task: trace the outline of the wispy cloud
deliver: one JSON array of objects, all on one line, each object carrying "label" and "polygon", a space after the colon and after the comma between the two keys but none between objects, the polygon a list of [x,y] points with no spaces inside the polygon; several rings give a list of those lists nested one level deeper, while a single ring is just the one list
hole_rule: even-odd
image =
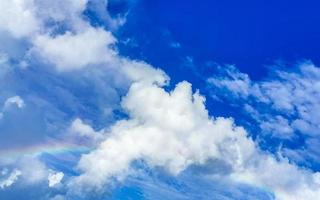
[{"label": "wispy cloud", "polygon": [[[14,169],[8,176],[8,177],[3,180],[0,180],[0,188],[3,189],[7,187],[9,187],[16,182],[21,174],[21,171],[20,171],[16,169]],[[2,169],[1,176],[5,176],[8,173],[6,169],[4,169],[3,171]]]},{"label": "wispy cloud", "polygon": [[[247,74],[242,73],[234,67],[221,68],[221,74],[208,79],[208,84],[214,98],[222,99],[239,107],[243,107],[243,113],[255,121],[262,132],[265,135],[280,139],[284,139],[294,141],[300,140],[298,135],[303,135],[306,140],[303,149],[307,149],[302,151],[306,159],[308,158],[307,150],[312,148],[310,144],[309,140],[318,141],[319,120],[320,104],[320,94],[319,90],[320,80],[320,69],[309,62],[304,62],[293,68],[286,70],[285,69],[273,71],[269,77],[261,81],[252,81]],[[301,158],[296,161],[302,161]],[[312,159],[316,162],[316,159]]]}]

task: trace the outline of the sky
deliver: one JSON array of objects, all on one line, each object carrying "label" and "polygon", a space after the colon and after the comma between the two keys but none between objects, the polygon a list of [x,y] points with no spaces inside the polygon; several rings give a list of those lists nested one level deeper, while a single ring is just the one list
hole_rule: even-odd
[{"label": "sky", "polygon": [[319,53],[320,35],[318,8],[320,3],[314,0],[300,1],[268,1],[256,0],[238,1],[116,0],[0,0],[0,199],[9,200],[25,199],[30,200],[190,200],[198,199],[227,200],[317,200],[320,195],[320,67]]}]

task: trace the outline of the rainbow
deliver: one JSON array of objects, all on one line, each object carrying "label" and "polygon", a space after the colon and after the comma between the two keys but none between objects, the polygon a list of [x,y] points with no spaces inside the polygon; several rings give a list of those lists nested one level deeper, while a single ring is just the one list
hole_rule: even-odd
[{"label": "rainbow", "polygon": [[36,145],[17,148],[0,150],[0,159],[17,159],[21,157],[26,156],[36,157],[46,153],[55,155],[60,154],[71,152],[80,153],[87,153],[94,149],[92,148],[78,144],[66,143],[44,143],[42,144]]}]

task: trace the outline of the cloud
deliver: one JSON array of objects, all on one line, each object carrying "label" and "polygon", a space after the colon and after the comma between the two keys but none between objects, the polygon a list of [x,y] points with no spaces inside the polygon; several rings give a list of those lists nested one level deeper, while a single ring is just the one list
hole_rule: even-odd
[{"label": "cloud", "polygon": [[[7,187],[11,185],[19,179],[20,186],[27,187],[36,185],[40,183],[44,183],[48,180],[48,186],[53,187],[61,182],[64,176],[63,172],[57,172],[47,167],[45,163],[40,160],[40,155],[20,155],[18,159],[14,159],[0,162],[0,166],[5,165],[11,168],[15,167],[14,168],[9,176],[4,180],[0,180],[0,188]],[[4,176],[6,176],[9,170],[6,168],[0,173]]]},{"label": "cloud", "polygon": [[[106,31],[103,27],[92,27],[82,14],[87,8],[88,0],[59,0],[55,1],[49,0],[29,0],[25,1],[19,0],[0,2],[0,9],[4,11],[0,15],[0,29],[7,32],[22,43],[28,46],[25,50],[25,56],[32,59],[38,58],[44,62],[48,62],[54,65],[58,71],[63,71],[78,70],[90,65],[106,64],[108,62],[112,61],[117,53],[113,47],[116,41],[110,31]],[[90,8],[95,5],[99,3],[90,2]],[[107,14],[110,23],[114,20]],[[22,65],[29,65],[25,60]],[[107,1],[104,2],[106,8]],[[107,13],[107,9],[103,12]]]},{"label": "cloud", "polygon": [[0,29],[7,31],[15,37],[17,38],[30,36],[35,33],[39,29],[40,23],[34,13],[34,0],[14,0],[12,1],[0,1],[0,8],[1,11],[0,16]]},{"label": "cloud", "polygon": [[110,45],[114,44],[115,39],[110,32],[105,31],[102,29],[88,28],[82,32],[76,33],[66,32],[65,34],[54,37],[47,35],[41,35],[37,37],[34,42],[34,50],[41,55],[43,59],[47,60],[55,65],[59,71],[68,71],[82,68],[88,65],[100,64],[110,62],[117,53],[111,49],[110,50]]},{"label": "cloud", "polygon": [[204,97],[197,92],[193,94],[190,83],[184,82],[179,83],[172,91],[168,92],[156,83],[134,82],[122,102],[123,108],[128,112],[129,119],[119,121],[111,128],[107,138],[99,145],[97,149],[81,157],[78,167],[82,172],[80,176],[73,179],[70,185],[73,191],[81,188],[85,191],[91,187],[100,190],[115,178],[120,180],[132,173],[132,162],[142,160],[152,167],[162,167],[172,174],[177,175],[192,165],[204,165],[210,160],[215,160],[221,162],[226,166],[230,166],[231,171],[226,174],[218,170],[213,175],[231,179],[236,182],[251,184],[270,189],[278,199],[284,200],[303,199],[315,199],[320,193],[319,186],[319,174],[300,169],[283,158],[277,160],[274,156],[264,153],[256,147],[243,128],[235,126],[231,118],[213,118],[209,116],[204,104]]},{"label": "cloud", "polygon": [[[177,174],[186,168],[191,164],[203,164],[210,158],[218,158],[222,157],[222,153],[220,149],[230,139],[240,141],[233,147],[238,149],[237,145],[243,145],[239,151],[244,151],[242,156],[244,160],[249,155],[253,148],[253,142],[244,137],[245,133],[243,129],[234,127],[232,120],[228,119],[218,118],[214,120],[209,119],[208,113],[203,104],[204,98],[197,93],[192,94],[190,83],[185,82],[179,83],[172,92],[168,93],[155,83],[137,82],[130,86],[130,90],[122,102],[122,106],[127,110],[130,116],[130,120],[123,120],[118,122],[111,128],[110,137],[103,142],[96,151],[82,157],[79,164],[79,168],[85,173],[75,180],[84,183],[90,183],[96,186],[101,186],[111,178],[116,175],[122,175],[129,171],[129,166],[134,160],[143,159],[152,166],[160,166],[164,167],[173,174]],[[236,160],[238,155],[234,155]]]},{"label": "cloud", "polygon": [[[282,70],[272,71],[273,75],[267,79],[262,81],[251,81],[248,75],[240,72],[235,67],[228,67],[224,70],[222,75],[212,77],[208,79],[208,83],[212,90],[214,96],[222,97],[236,104],[245,104],[246,108],[250,108],[249,114],[256,113],[253,117],[260,125],[262,130],[276,137],[285,138],[290,138],[294,137],[294,133],[298,132],[308,136],[312,136],[317,135],[317,130],[319,130],[320,92],[320,69],[309,62],[304,62],[292,70],[288,71]],[[285,129],[281,128],[277,128],[277,124],[282,124]]]},{"label": "cloud", "polygon": [[19,108],[23,108],[25,105],[24,100],[19,96],[15,96],[8,98],[5,102],[3,108],[4,110],[10,108],[8,107],[15,105],[13,106],[17,106]]},{"label": "cloud", "polygon": [[[88,2],[71,0],[65,1],[15,0],[0,3],[0,9],[5,11],[0,15],[0,29],[25,42],[23,61],[34,64],[24,69],[10,69],[8,73],[4,73],[1,83],[7,91],[20,91],[27,96],[29,112],[18,118],[19,114],[15,113],[2,124],[3,135],[17,136],[21,140],[21,131],[25,138],[37,139],[35,132],[50,138],[66,128],[66,123],[72,121],[68,131],[93,140],[93,144],[98,145],[95,150],[82,156],[78,164],[79,176],[74,177],[68,182],[69,190],[77,190],[95,188],[103,190],[105,185],[116,179],[122,179],[134,171],[133,162],[142,160],[151,168],[159,167],[176,176],[193,165],[205,165],[211,162],[220,164],[229,170],[218,168],[211,175],[229,179],[237,183],[247,183],[272,190],[278,199],[316,199],[319,195],[319,174],[299,168],[283,158],[277,158],[259,150],[243,128],[235,125],[231,118],[211,117],[205,107],[205,98],[197,92],[193,92],[189,82],[181,82],[171,91],[166,87],[170,78],[161,70],[141,61],[136,61],[120,56],[115,49],[116,40],[112,33],[100,27],[93,27],[82,15]],[[317,97],[319,72],[315,66],[299,67],[299,73],[279,72],[277,76],[281,81],[266,80],[260,83],[253,83],[249,76],[233,69],[227,71],[228,78],[224,79],[213,77],[208,81],[211,85],[228,90],[236,97],[242,99],[253,98],[255,103],[263,104],[279,113],[277,119],[265,120],[271,115],[267,114],[262,115],[249,103],[246,108],[257,117],[263,129],[275,135],[279,135],[279,128],[288,127],[282,134],[292,135],[290,127],[312,136],[310,130],[317,130],[318,121],[313,118],[317,115]],[[16,164],[20,173],[14,174],[4,186],[11,184],[20,176],[27,185],[49,181],[49,187],[58,184],[65,175],[61,172],[50,174],[45,164],[34,158],[25,157]],[[119,102],[120,96],[124,96],[121,105],[128,116],[118,121],[111,127],[102,128],[100,132],[94,130],[106,123],[102,111],[111,113]],[[24,101],[17,95],[8,100],[7,106],[23,107]],[[81,120],[84,115],[97,125],[93,128]],[[17,119],[24,119],[23,130],[14,126]],[[53,66],[60,72],[73,72],[71,73],[58,73],[45,69],[48,65]],[[300,117],[294,121],[285,117],[293,112]],[[31,122],[37,121],[35,130],[27,127]],[[307,90],[308,99],[301,94]],[[294,85],[287,84],[288,80],[293,81]],[[278,122],[279,127],[271,125]],[[5,62],[10,61],[10,54]],[[111,101],[110,105],[102,102]],[[63,198],[57,194],[56,199]],[[292,99],[293,94],[298,98]]]},{"label": "cloud", "polygon": [[[3,180],[0,179],[0,188],[3,189],[7,187],[9,187],[16,182],[21,174],[21,171],[20,171],[16,169],[14,169],[9,175],[8,177]],[[6,175],[6,173],[7,172],[1,171],[5,173],[3,174]]]},{"label": "cloud", "polygon": [[90,125],[84,123],[81,119],[78,118],[74,120],[68,129],[68,136],[70,136],[72,141],[75,142],[80,142],[90,146],[96,145],[102,141],[104,139],[103,130],[102,130],[98,132],[93,129]]},{"label": "cloud", "polygon": [[248,75],[243,73],[241,73],[233,66],[232,65],[225,67],[228,69],[222,70],[221,68],[222,74],[223,72],[222,76],[218,76],[212,77],[207,79],[208,84],[216,87],[220,89],[226,89],[232,92],[230,93],[236,97],[241,97],[245,98],[249,95],[250,91],[249,92],[251,85],[251,80],[250,80]]},{"label": "cloud", "polygon": [[107,0],[101,1],[89,0],[86,8],[90,13],[92,15],[96,18],[96,23],[102,24],[107,27],[111,30],[115,30],[126,22],[126,18],[124,17],[128,14],[126,12],[124,13],[118,12],[112,16],[111,15],[108,11],[108,8],[114,4],[115,4],[115,6],[119,8],[119,5],[117,5],[118,3],[122,4],[120,3],[130,4],[130,1],[113,1]]},{"label": "cloud", "polygon": [[48,176],[49,172],[49,170],[45,165],[44,163],[40,161],[38,157],[34,156],[22,156],[18,161],[16,165],[19,169],[21,172],[21,178],[23,182],[27,185],[31,185],[43,182],[44,181],[45,181]]},{"label": "cloud", "polygon": [[39,18],[43,21],[49,21],[62,22],[66,23],[70,26],[74,27],[78,25],[83,23],[81,17],[80,17],[82,13],[86,8],[88,1],[89,0],[54,0],[56,1],[48,0],[34,0],[35,4],[34,7],[36,8],[35,12],[38,18]]},{"label": "cloud", "polygon": [[[252,81],[247,74],[242,73],[234,67],[228,67],[219,71],[218,75],[212,77],[208,79],[208,84],[212,95],[215,99],[219,99],[232,104],[239,108],[243,107],[242,113],[251,119],[256,126],[261,132],[258,137],[262,140],[265,138],[272,138],[281,144],[280,149],[281,152],[295,162],[299,164],[313,169],[318,170],[320,152],[315,150],[314,145],[320,142],[319,138],[320,110],[320,69],[310,62],[306,61],[297,65],[290,69],[281,68],[277,70],[273,70],[268,77],[260,81]],[[300,144],[292,146],[281,141],[289,141],[294,144]]]},{"label": "cloud", "polygon": [[60,183],[64,176],[64,173],[60,172],[55,172],[57,173],[50,173],[48,177],[48,181],[49,183],[48,182],[49,187],[53,187]]},{"label": "cloud", "polygon": [[87,0],[58,0],[54,1],[48,0],[15,0],[11,1],[2,1],[0,4],[0,8],[2,12],[0,14],[0,29],[8,32],[16,38],[32,38],[38,34],[42,32],[46,32],[51,31],[52,27],[48,27],[47,23],[48,24],[53,22],[58,23],[64,23],[74,28],[78,28],[82,27],[85,23],[80,16],[86,7]]},{"label": "cloud", "polygon": [[2,112],[0,112],[0,118],[1,120],[4,116],[5,112],[9,109],[10,109],[11,106],[15,106],[20,109],[24,107],[25,105],[24,100],[19,96],[13,96],[11,97],[10,97],[6,99],[2,108]]},{"label": "cloud", "polygon": [[269,155],[263,154],[258,154],[243,168],[238,170],[231,174],[232,179],[251,184],[258,186],[262,186],[272,191],[275,195],[276,199],[283,200],[295,200],[304,199],[309,200],[316,199],[320,194],[319,185],[320,187],[320,173],[314,173],[305,169],[301,169],[295,165],[290,163],[287,159],[281,157],[279,161]]}]

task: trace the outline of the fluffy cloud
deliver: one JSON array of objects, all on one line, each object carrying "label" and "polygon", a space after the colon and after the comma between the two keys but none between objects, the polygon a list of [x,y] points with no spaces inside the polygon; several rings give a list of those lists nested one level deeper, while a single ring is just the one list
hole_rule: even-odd
[{"label": "fluffy cloud", "polygon": [[[191,164],[203,164],[210,158],[214,158],[219,159],[230,153],[228,149],[224,149],[224,145],[232,145],[230,148],[238,149],[238,152],[231,156],[229,162],[243,162],[237,157],[241,155],[242,159],[246,160],[253,150],[254,146],[253,142],[245,137],[245,132],[242,128],[234,127],[232,120],[220,118],[214,119],[210,119],[203,103],[204,99],[198,92],[193,94],[189,83],[185,82],[178,84],[174,90],[169,93],[154,83],[136,82],[131,86],[129,91],[122,103],[123,107],[128,111],[131,119],[119,121],[111,129],[108,139],[101,143],[98,149],[87,155],[83,156],[79,164],[79,168],[85,173],[75,180],[81,183],[90,183],[98,187],[104,185],[108,180],[114,176],[120,176],[128,172],[131,163],[136,160],[141,159],[145,160],[151,166],[160,166],[164,167],[173,174],[177,174],[186,168]],[[230,144],[229,140],[238,141]]]},{"label": "fluffy cloud", "polygon": [[253,159],[242,168],[231,174],[231,178],[235,180],[251,184],[258,186],[263,187],[272,191],[275,195],[276,199],[283,200],[297,200],[304,199],[308,200],[317,199],[320,194],[320,173],[314,173],[308,170],[300,169],[296,166],[294,164],[290,164],[288,160],[284,158],[276,159],[272,156],[261,153],[253,157]]},{"label": "fluffy cloud", "polygon": [[[25,1],[15,0],[0,3],[0,9],[4,11],[0,16],[0,29],[11,34],[16,38],[25,38],[32,52],[25,52],[28,58],[35,56],[41,59],[40,63],[53,65],[60,71],[74,71],[98,64],[100,68],[89,71],[83,70],[79,80],[73,77],[64,77],[47,71],[28,77],[30,79],[43,77],[53,82],[38,88],[40,92],[28,97],[37,104],[46,105],[55,100],[58,105],[50,115],[45,115],[45,121],[64,120],[72,118],[83,111],[86,106],[92,106],[88,99],[92,96],[105,92],[108,84],[104,75],[114,70],[115,77],[109,82],[117,82],[124,87],[131,86],[122,101],[122,108],[128,113],[128,118],[116,122],[112,127],[97,131],[79,119],[72,122],[69,131],[94,141],[94,145],[99,144],[95,150],[82,156],[78,166],[80,174],[68,184],[73,189],[92,187],[101,189],[114,178],[123,178],[132,172],[132,163],[141,160],[145,162],[151,167],[162,167],[172,174],[177,175],[192,165],[205,165],[209,162],[222,163],[230,170],[219,170],[214,174],[236,182],[252,184],[269,189],[281,200],[312,199],[319,197],[319,174],[301,169],[282,158],[278,159],[259,150],[243,128],[236,126],[230,118],[212,118],[204,106],[205,99],[197,92],[193,93],[190,83],[180,82],[172,91],[168,91],[165,87],[169,80],[168,76],[162,71],[142,62],[132,60],[119,56],[113,46],[117,42],[111,33],[103,29],[92,26],[80,16],[85,9],[87,1],[70,0],[66,1],[32,0]],[[281,81],[266,81],[255,85],[247,75],[240,73],[235,70],[227,71],[229,79],[218,79],[214,77],[209,81],[211,85],[229,90],[238,98],[245,99],[252,96],[256,102],[270,106],[280,114],[275,121],[269,121],[249,104],[245,107],[256,115],[258,120],[266,123],[260,126],[276,135],[278,131],[270,124],[275,123],[288,127],[283,134],[292,134],[291,128],[310,133],[310,130],[316,130],[318,122],[315,118],[319,97],[314,95],[319,89],[317,68],[310,66],[300,68],[300,73],[278,72]],[[3,187],[10,186],[20,175],[27,184],[34,184],[46,180],[51,188],[63,179],[64,173],[50,173],[44,164],[38,160],[24,158],[17,164],[19,170],[3,182]],[[23,107],[24,103],[19,97],[14,97],[6,103],[11,106]],[[97,89],[81,79],[86,76],[90,77]],[[79,84],[84,84],[82,91],[73,91],[72,86]],[[294,121],[285,117],[293,112],[300,117]],[[37,96],[42,93],[50,93],[51,98],[44,100]],[[86,98],[76,107],[81,95],[90,93]],[[52,123],[48,128],[54,130],[62,124]],[[307,91],[308,98],[303,98],[302,91]],[[282,84],[289,80],[293,80],[295,84]],[[95,109],[89,117],[98,115]],[[59,194],[55,199],[64,199]],[[40,107],[47,112],[47,106]],[[91,89],[96,89],[96,93],[91,93]],[[292,94],[297,95],[295,99],[291,98]],[[300,104],[299,110],[295,104]],[[8,24],[12,20],[17,22]],[[26,69],[26,73],[33,73]],[[107,66],[110,71],[105,70]]]},{"label": "fluffy cloud", "polygon": [[[12,1],[0,1],[0,8],[2,12],[0,14],[0,29],[8,32],[16,38],[32,38],[38,34],[42,32],[46,32],[54,30],[59,23],[63,23],[73,29],[80,29],[88,23],[81,19],[81,13],[86,9],[87,0],[58,0],[54,1],[48,0],[14,0]],[[50,23],[56,26],[48,26]]]},{"label": "fluffy cloud", "polygon": [[204,165],[210,160],[223,163],[232,170],[226,174],[218,171],[216,175],[228,178],[240,183],[247,183],[270,189],[278,199],[284,200],[307,199],[313,199],[320,194],[319,186],[319,175],[299,168],[291,164],[284,158],[278,160],[272,156],[261,152],[247,135],[243,128],[235,126],[231,118],[213,118],[209,116],[204,104],[204,98],[197,92],[193,94],[190,83],[184,82],[179,83],[172,92],[167,92],[156,83],[136,82],[131,85],[130,90],[122,102],[122,106],[128,113],[130,118],[116,123],[107,134],[107,139],[101,143],[97,149],[81,157],[78,167],[83,173],[72,181],[71,186],[75,189],[92,187],[100,189],[115,178],[123,178],[134,169],[130,166],[134,161],[142,160],[152,167],[162,167],[172,174],[179,174],[191,165]]},{"label": "fluffy cloud", "polygon": [[115,43],[115,38],[108,32],[101,29],[92,28],[88,28],[82,32],[74,34],[70,32],[66,32],[65,34],[52,37],[48,35],[42,35],[37,37],[34,42],[35,47],[35,51],[41,55],[43,59],[47,60],[52,63],[56,65],[57,69],[61,71],[66,71],[71,70],[80,69],[88,65],[91,65],[105,63],[113,59],[116,53],[109,46]]},{"label": "fluffy cloud", "polygon": [[33,156],[21,156],[23,157],[19,159],[16,165],[21,172],[21,178],[25,184],[30,185],[39,183],[45,181],[48,176],[49,172],[49,170],[45,165],[44,163],[40,161],[37,157]]},{"label": "fluffy cloud", "polygon": [[[48,62],[52,64],[60,71],[67,71],[81,69],[89,65],[105,64],[112,61],[117,53],[111,46],[117,42],[110,32],[103,29],[91,26],[89,22],[85,20],[82,14],[87,7],[88,0],[59,0],[55,1],[49,0],[28,0],[26,1],[18,0],[12,1],[1,1],[0,8],[2,11],[0,15],[0,30],[7,32],[15,38],[23,38],[20,43],[26,42],[24,45],[29,45],[26,49],[25,55],[30,58],[30,53],[28,49],[32,50],[31,56],[39,57],[44,63]],[[113,20],[109,15],[108,19],[111,23]],[[97,4],[91,2],[90,5],[92,6]],[[25,61],[23,65],[28,65]]]},{"label": "fluffy cloud", "polygon": [[48,182],[49,187],[53,187],[60,183],[64,176],[64,173],[60,172],[55,172],[57,173],[50,173],[48,177],[48,181],[49,183]]},{"label": "fluffy cloud", "polygon": [[[3,189],[7,187],[9,187],[16,182],[21,174],[21,171],[20,171],[16,169],[14,169],[8,176],[8,177],[3,180],[0,179],[0,188]],[[5,168],[0,175],[5,176],[8,172]]]},{"label": "fluffy cloud", "polygon": [[74,120],[68,130],[68,136],[72,137],[71,138],[71,141],[77,142],[78,141],[82,143],[85,143],[90,146],[93,145],[95,145],[99,143],[103,140],[104,136],[103,135],[103,131],[96,132],[92,127],[87,124],[86,124],[80,119],[78,118]]},{"label": "fluffy cloud", "polygon": [[34,13],[35,9],[34,0],[14,0],[10,1],[0,1],[0,29],[7,31],[15,37],[17,38],[30,36],[35,33],[39,29],[40,23]]},{"label": "fluffy cloud", "polygon": [[40,162],[39,156],[35,155],[31,156],[32,155],[20,155],[19,158],[9,160],[9,159],[5,160],[1,160],[0,164],[8,166],[15,167],[9,175],[9,170],[6,168],[1,171],[1,175],[6,178],[3,180],[0,179],[0,188],[8,187],[19,179],[19,183],[25,186],[30,186],[35,185],[39,183],[45,183],[45,181],[48,181],[48,186],[53,187],[59,183],[62,179],[64,175],[62,172],[56,172],[50,169],[41,161]]}]

